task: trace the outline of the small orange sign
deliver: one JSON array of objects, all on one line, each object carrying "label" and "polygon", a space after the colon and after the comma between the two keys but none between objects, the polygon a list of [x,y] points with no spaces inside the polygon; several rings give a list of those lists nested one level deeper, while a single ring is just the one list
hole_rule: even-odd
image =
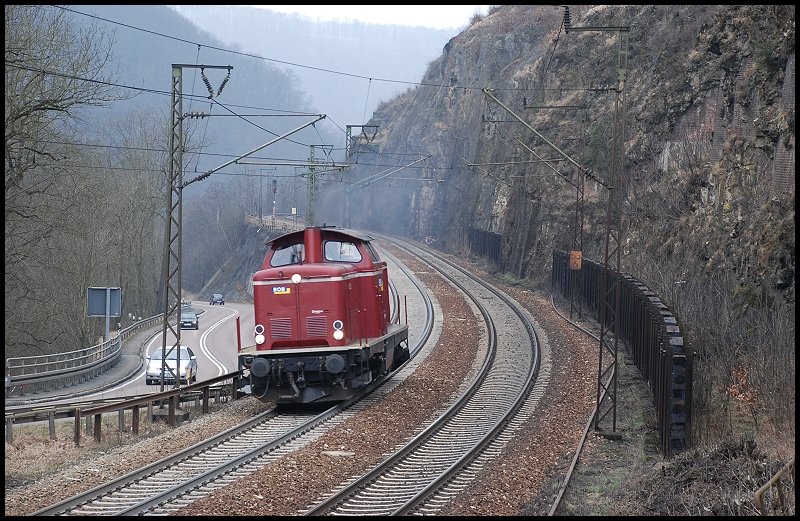
[{"label": "small orange sign", "polygon": [[574,250],[570,252],[569,259],[569,268],[572,270],[581,270],[582,266],[582,251]]}]

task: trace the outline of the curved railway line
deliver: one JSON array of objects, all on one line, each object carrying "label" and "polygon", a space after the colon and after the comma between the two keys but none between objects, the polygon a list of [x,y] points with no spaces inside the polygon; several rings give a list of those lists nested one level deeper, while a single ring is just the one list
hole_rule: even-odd
[{"label": "curved railway line", "polygon": [[[179,509],[216,489],[224,486],[272,461],[305,445],[324,434],[326,430],[346,421],[390,390],[391,386],[381,387],[397,373],[392,373],[376,380],[374,384],[367,387],[363,396],[332,407],[319,414],[279,413],[274,409],[180,452],[78,495],[38,511],[32,515],[163,515]],[[426,318],[416,345],[409,347],[413,357],[428,340],[433,327],[434,309],[424,287],[402,265],[398,264],[415,286],[425,304]],[[394,296],[393,319],[399,316],[400,308],[399,296],[390,283]],[[382,391],[370,396],[377,389]]]},{"label": "curved railway line", "polygon": [[[427,263],[471,299],[482,316],[487,328],[486,338],[481,339],[483,359],[473,365],[479,371],[459,388],[462,395],[455,403],[442,405],[439,419],[386,457],[381,465],[320,498],[299,514],[363,515],[436,514],[443,505],[474,481],[480,470],[498,456],[504,445],[512,438],[518,425],[526,420],[541,398],[549,377],[549,353],[539,345],[531,316],[509,297],[443,257],[399,240],[386,239]],[[378,380],[365,397],[313,414],[286,413],[272,410],[176,454],[79,495],[38,511],[33,515],[168,515],[276,459],[308,444],[335,426],[343,423],[390,392],[421,360],[416,355],[427,341],[433,326],[433,306],[420,284],[400,262],[394,260],[425,297],[426,323],[423,332],[411,348],[413,358],[397,371]],[[395,300],[395,313],[400,306]]]},{"label": "curved railway line", "polygon": [[463,487],[487,461],[497,454],[513,428],[513,417],[524,409],[529,395],[537,402],[539,397],[529,394],[537,382],[541,361],[540,347],[534,327],[526,312],[505,295],[442,257],[422,250],[404,241],[403,247],[435,268],[473,301],[480,311],[488,332],[488,341],[482,366],[476,377],[458,400],[433,423],[381,465],[307,511],[305,515],[402,515],[414,513],[435,514],[439,506]]}]

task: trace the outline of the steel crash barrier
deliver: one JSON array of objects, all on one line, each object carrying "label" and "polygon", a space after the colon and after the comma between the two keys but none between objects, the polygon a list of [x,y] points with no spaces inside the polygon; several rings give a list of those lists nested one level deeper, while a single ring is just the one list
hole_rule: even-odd
[{"label": "steel crash barrier", "polygon": [[[669,457],[690,446],[690,438],[693,353],[684,342],[684,337],[676,318],[658,296],[635,278],[623,273],[620,282],[621,295],[619,321],[620,340],[633,360],[652,392],[657,415],[661,451],[664,457]],[[568,300],[575,290],[575,294],[599,322],[602,294],[613,299],[614,273],[609,273],[606,279],[607,288],[602,288],[604,266],[591,260],[583,259],[580,278],[569,266],[569,253],[564,251],[553,251],[552,284]]]},{"label": "steel crash barrier", "polygon": [[119,362],[123,343],[128,337],[156,324],[162,320],[163,313],[137,322],[119,331],[117,335],[103,342],[93,346],[68,352],[35,356],[7,358],[5,362],[5,397],[20,396],[50,390],[58,389],[77,384],[99,375],[113,367]]},{"label": "steel crash barrier", "polygon": [[[82,405],[44,406],[24,407],[5,412],[6,442],[10,444],[14,442],[14,426],[18,424],[48,421],[50,439],[56,440],[56,419],[74,418],[74,444],[79,447],[81,440],[81,429],[82,419],[85,424],[85,435],[93,438],[98,443],[102,442],[103,416],[117,416],[119,432],[130,432],[135,435],[139,435],[141,420],[141,411],[145,410],[149,422],[163,421],[173,427],[190,416],[190,410],[194,409],[203,414],[209,414],[211,400],[218,404],[240,397],[236,391],[239,387],[239,372],[233,372],[190,385],[134,397],[92,401]],[[189,408],[183,408],[188,404]]]}]

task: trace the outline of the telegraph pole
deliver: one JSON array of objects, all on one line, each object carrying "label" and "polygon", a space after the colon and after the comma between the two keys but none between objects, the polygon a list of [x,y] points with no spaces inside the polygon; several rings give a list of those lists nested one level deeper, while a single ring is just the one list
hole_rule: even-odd
[{"label": "telegraph pole", "polygon": [[[204,74],[203,69],[228,69],[228,75],[221,84],[216,95],[219,95],[230,77],[231,66],[222,66],[183,64],[172,64],[171,120],[169,182],[167,193],[167,208],[169,213],[165,228],[165,248],[163,262],[163,307],[161,379],[161,391],[164,391],[164,378],[167,371],[171,371],[166,362],[169,353],[176,349],[177,363],[176,372],[173,376],[175,381],[174,387],[180,387],[180,345],[181,335],[179,310],[182,293],[182,192],[184,187],[182,163],[183,148],[182,74],[183,68],[200,68],[202,77],[210,93],[209,99],[214,96],[210,83]],[[167,351],[167,331],[171,331],[175,337],[175,343]],[[169,320],[174,317],[174,326]]]},{"label": "telegraph pole", "polygon": [[[363,136],[370,142],[375,138],[379,127],[378,125],[346,125],[345,161],[350,164],[354,163],[349,156],[353,153],[352,146],[352,128],[361,128]],[[351,202],[353,189],[352,180],[346,186],[346,193],[343,211],[343,226],[348,227],[352,227],[351,216]],[[366,134],[366,129],[369,129],[373,132],[371,137]]]},{"label": "telegraph pole", "polygon": [[[265,171],[269,172],[270,171],[275,171],[277,170],[276,166],[271,168],[260,168],[259,171],[260,196],[259,201],[259,220],[263,225],[263,177]],[[274,214],[273,216],[273,224],[274,222]]]},{"label": "telegraph pole", "polygon": [[[573,183],[554,168],[549,162],[544,162],[547,166],[566,179],[576,190],[576,205],[572,248],[569,253],[569,268],[568,272],[570,279],[570,320],[575,312],[580,317],[581,315],[581,301],[579,297],[582,281],[583,236],[584,218],[584,193],[586,176],[580,175],[577,183]],[[580,105],[528,105],[524,97],[523,104],[525,109],[583,109],[585,119],[588,107]],[[537,157],[542,158],[518,139],[519,143]],[[589,123],[584,122],[584,134]]]},{"label": "telegraph pole", "polygon": [[317,176],[315,170],[314,146],[310,145],[309,168],[309,173],[307,189],[306,226],[313,226],[313,201],[316,191]]},{"label": "telegraph pole", "polygon": [[277,182],[277,178],[273,178],[272,181],[273,202],[272,215],[273,224],[275,223],[276,215],[276,202]]},{"label": "telegraph pole", "polygon": [[327,148],[331,149],[333,145],[315,145],[310,145],[309,166],[309,173],[307,191],[306,226],[313,226],[313,202],[316,196],[318,174],[316,172],[315,148],[319,147],[323,149]]},{"label": "telegraph pole", "polygon": [[[497,99],[489,89],[483,89],[484,94],[499,105],[538,137],[581,170],[581,176],[590,177],[608,190],[604,268],[601,276],[600,333],[596,405],[595,415],[593,419],[594,430],[608,437],[617,437],[616,427],[617,359],[620,328],[619,318],[621,294],[621,252],[623,185],[624,151],[624,102],[628,47],[629,27],[571,27],[569,7],[565,7],[564,20],[565,31],[584,31],[615,32],[619,35],[618,46],[617,85],[610,89],[616,92],[613,123],[612,161],[610,179],[606,182],[600,180],[562,151]],[[579,234],[578,221],[582,229],[583,216],[576,212],[575,244],[582,239],[582,231]],[[581,257],[570,255],[570,269],[581,270]],[[612,415],[612,427],[610,431],[601,429],[600,422],[610,414]],[[576,188],[578,202],[582,201],[584,185],[582,181]],[[604,368],[604,355],[610,356],[610,362]],[[610,331],[614,339],[608,339]]]},{"label": "telegraph pole", "polygon": [[[564,27],[567,34],[573,31],[616,32],[618,36],[617,55],[617,83],[615,87],[615,100],[612,129],[613,128],[610,186],[608,191],[605,246],[604,251],[604,269],[601,276],[600,333],[596,409],[593,421],[595,431],[610,437],[618,437],[616,430],[617,376],[617,361],[620,330],[621,284],[621,250],[623,229],[622,224],[622,206],[624,195],[624,139],[625,87],[627,68],[629,33],[630,28],[626,26],[616,27],[572,27],[569,8],[565,5],[564,18]],[[612,415],[612,431],[604,431],[599,423],[610,414]],[[604,368],[603,355],[608,355],[611,359],[608,367]],[[609,332],[613,334],[613,339],[608,339]]]}]

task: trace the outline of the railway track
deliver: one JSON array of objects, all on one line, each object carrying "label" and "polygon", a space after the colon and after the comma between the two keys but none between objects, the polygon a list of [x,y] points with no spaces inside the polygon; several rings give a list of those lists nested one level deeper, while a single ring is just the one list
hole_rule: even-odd
[{"label": "railway track", "polygon": [[[225,468],[235,468],[237,462],[248,461],[260,450],[275,449],[281,436],[288,432],[295,432],[314,421],[321,422],[328,411],[317,416],[307,415],[277,415],[273,409],[216,436],[191,447],[175,455],[158,461],[79,495],[36,512],[32,515],[122,515],[133,512],[176,491],[178,487],[198,483],[199,479],[211,472],[222,473]],[[263,439],[274,440],[267,445]]]},{"label": "railway track", "polygon": [[[532,319],[508,298],[441,257],[422,251],[409,244],[405,248],[429,262],[440,264],[436,269],[472,298],[487,324],[486,347],[487,355],[477,376],[462,385],[463,397],[454,405],[442,407],[441,418],[374,470],[302,512],[308,514],[435,514],[440,507],[472,481],[480,469],[498,455],[507,441],[511,439],[516,424],[524,420],[539,399],[539,390],[547,381],[547,353],[540,354]],[[371,394],[354,404],[328,410],[314,417],[268,413],[253,422],[261,422],[260,431],[233,433],[234,429],[220,436],[202,443],[186,451],[76,497],[35,513],[43,515],[168,515],[274,460],[309,443],[334,426],[344,422],[390,392],[399,380],[390,378]],[[393,374],[410,373],[421,357],[413,356],[408,363]],[[410,349],[416,355],[426,340],[423,334]],[[432,316],[433,309],[428,299],[426,315]],[[248,444],[246,438],[261,440]],[[544,358],[545,371],[540,370]]]},{"label": "railway track", "polygon": [[468,484],[484,464],[496,456],[513,434],[517,422],[528,415],[538,401],[546,384],[547,376],[537,380],[541,364],[542,355],[532,320],[512,299],[440,256],[424,251],[409,243],[402,242],[404,248],[433,266],[473,301],[483,317],[488,333],[485,359],[477,376],[459,399],[442,414],[439,419],[376,468],[305,511],[305,515],[380,515],[435,514],[439,508]]},{"label": "railway track", "polygon": [[[309,443],[337,425],[346,421],[390,391],[393,385],[385,385],[403,366],[394,373],[385,375],[367,388],[363,396],[332,407],[318,414],[278,414],[274,409],[176,454],[34,513],[32,515],[167,515],[287,454]],[[409,347],[413,357],[404,365],[413,364],[420,349],[427,342],[433,329],[434,309],[424,288],[409,271],[401,266],[421,295],[426,315],[415,344]],[[393,314],[399,313],[399,300],[395,299]]]}]

